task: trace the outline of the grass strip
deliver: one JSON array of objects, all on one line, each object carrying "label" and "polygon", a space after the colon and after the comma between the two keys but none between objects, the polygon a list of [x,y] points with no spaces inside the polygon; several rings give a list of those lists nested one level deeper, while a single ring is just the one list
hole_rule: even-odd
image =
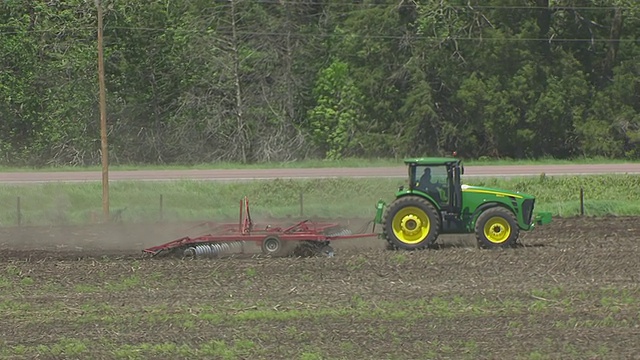
[{"label": "grass strip", "polygon": [[[248,195],[254,217],[349,217],[372,219],[375,214],[375,204],[379,198],[391,202],[399,185],[406,183],[401,179],[361,179],[337,178],[303,180],[283,179],[240,182],[212,182],[187,180],[170,182],[116,182],[110,185],[110,200],[111,210],[114,214],[120,211],[124,222],[156,221],[160,218],[183,221],[213,219],[237,220],[240,198]],[[582,187],[585,195],[585,214],[591,216],[616,215],[640,215],[640,193],[628,190],[640,188],[640,177],[633,175],[596,175],[592,176],[550,176],[504,179],[492,179],[474,178],[464,182],[473,185],[487,186],[529,193],[537,196],[536,210],[550,211],[556,216],[576,216],[580,210],[579,194]],[[0,225],[16,225],[18,220],[17,204],[20,197],[20,224],[42,225],[83,224],[89,222],[92,214],[100,214],[102,207],[101,183],[49,183],[41,184],[0,186]]]}]

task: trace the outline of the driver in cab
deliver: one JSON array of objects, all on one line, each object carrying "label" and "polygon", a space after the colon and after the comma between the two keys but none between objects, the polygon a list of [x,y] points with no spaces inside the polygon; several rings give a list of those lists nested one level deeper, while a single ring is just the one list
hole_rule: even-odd
[{"label": "driver in cab", "polygon": [[433,197],[437,202],[441,202],[440,195],[438,190],[439,184],[431,182],[431,168],[427,167],[424,171],[417,185],[417,188],[424,191]]}]

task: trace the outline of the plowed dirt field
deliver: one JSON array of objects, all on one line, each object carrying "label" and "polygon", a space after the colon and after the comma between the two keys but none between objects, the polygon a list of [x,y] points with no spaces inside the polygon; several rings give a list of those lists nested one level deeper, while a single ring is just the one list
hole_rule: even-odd
[{"label": "plowed dirt field", "polygon": [[[472,237],[441,238],[439,249],[415,252],[385,251],[383,241],[375,238],[335,242],[336,257],[286,258],[236,257],[194,260],[142,258],[140,249],[190,234],[181,226],[163,224],[98,226],[79,228],[0,228],[0,359],[62,358],[67,359],[203,358],[216,359],[423,359],[444,358],[539,359],[640,358],[640,218],[556,218],[552,224],[522,235],[522,247],[505,250],[477,250]],[[355,220],[349,222],[353,230],[361,227],[362,223]]]}]

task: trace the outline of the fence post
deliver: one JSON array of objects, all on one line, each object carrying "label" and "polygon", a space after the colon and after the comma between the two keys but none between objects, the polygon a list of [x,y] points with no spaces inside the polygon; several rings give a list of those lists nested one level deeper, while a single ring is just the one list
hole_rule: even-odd
[{"label": "fence post", "polygon": [[163,221],[163,194],[160,194],[159,199],[159,211],[160,221]]},{"label": "fence post", "polygon": [[16,203],[17,209],[17,225],[20,226],[21,226],[21,199],[19,195],[17,198],[17,205]]},{"label": "fence post", "polygon": [[584,216],[584,190],[581,186],[580,191],[580,215],[583,216]]},{"label": "fence post", "polygon": [[304,213],[303,208],[303,200],[304,196],[302,191],[301,190],[299,197],[300,217],[301,216],[302,217]]}]

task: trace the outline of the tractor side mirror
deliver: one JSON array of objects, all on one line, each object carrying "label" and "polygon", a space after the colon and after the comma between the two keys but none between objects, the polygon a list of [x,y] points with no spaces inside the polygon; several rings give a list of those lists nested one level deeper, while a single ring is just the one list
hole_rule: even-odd
[{"label": "tractor side mirror", "polygon": [[464,175],[464,167],[462,164],[460,168],[461,172],[460,170],[461,175]]}]

